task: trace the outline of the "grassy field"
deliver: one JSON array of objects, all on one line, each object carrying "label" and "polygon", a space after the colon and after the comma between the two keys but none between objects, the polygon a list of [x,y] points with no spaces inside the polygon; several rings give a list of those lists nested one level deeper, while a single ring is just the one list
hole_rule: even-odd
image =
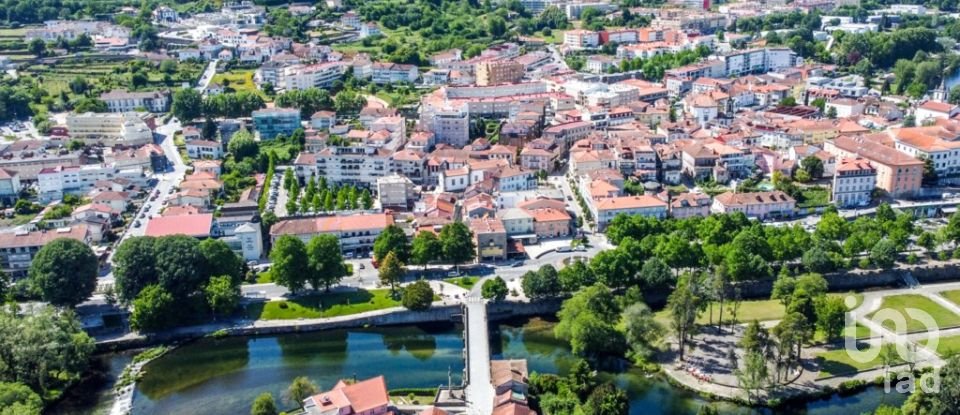
[{"label": "grassy field", "polygon": [[253,80],[254,71],[250,70],[233,70],[216,74],[211,83],[217,83],[224,86],[227,91],[239,92],[244,91],[256,93],[266,98],[265,94],[257,88]]},{"label": "grassy field", "polygon": [[458,277],[445,279],[444,281],[458,286],[467,290],[471,290],[480,278],[475,276],[465,276],[463,277]]},{"label": "grassy field", "polygon": [[956,304],[960,305],[960,290],[952,290],[948,291],[944,291],[939,293],[939,294],[948,300]]},{"label": "grassy field", "polygon": [[[765,321],[778,320],[783,318],[785,314],[784,306],[777,300],[750,300],[746,301],[741,301],[737,310],[737,321],[743,323],[749,322],[754,320],[761,321]],[[720,309],[719,304],[713,303],[710,308],[701,313],[697,318],[696,323],[701,325],[710,323],[710,314],[712,309],[713,317],[713,322],[715,325],[718,318]],[[732,307],[732,303],[726,302],[723,308],[723,317],[724,323],[730,323],[733,316],[731,315]],[[662,324],[667,324],[669,321],[668,311],[662,310],[655,314],[655,318]],[[829,294],[832,295],[852,295],[856,300],[854,307],[855,308],[861,304],[863,300],[862,294]]]},{"label": "grassy field", "polygon": [[405,390],[389,391],[388,394],[391,402],[397,405],[420,405],[432,403],[436,395],[436,390],[427,390],[431,388],[425,388],[422,390]]},{"label": "grassy field", "polygon": [[829,202],[829,191],[823,187],[811,187],[800,190],[803,197],[803,201],[797,204],[797,208],[805,208],[826,206]]},{"label": "grassy field", "polygon": [[[904,294],[885,297],[881,305],[880,310],[888,309],[896,312],[903,316],[906,321],[905,332],[913,332],[927,329],[923,323],[907,314],[906,309],[913,308],[921,310],[929,314],[933,319],[939,329],[960,326],[960,316],[943,307],[926,297],[921,295],[911,294]],[[892,330],[896,329],[892,321],[887,320],[882,322],[885,327]],[[873,318],[877,314],[876,312],[868,317]]]},{"label": "grassy field", "polygon": [[400,306],[399,298],[394,299],[388,289],[380,289],[376,290],[361,290],[354,292],[346,292],[324,293],[309,295],[286,301],[272,301],[258,304],[249,308],[249,316],[256,319],[273,320],[283,320],[305,318],[335,317]]},{"label": "grassy field", "polygon": [[[933,351],[942,357],[950,357],[960,353],[960,336],[953,336],[949,337],[939,337],[936,347]],[[921,346],[927,347],[929,340],[920,341]]]},{"label": "grassy field", "polygon": [[[873,359],[867,362],[860,362],[856,360],[848,353],[846,349],[837,349],[818,354],[816,358],[820,368],[820,378],[836,375],[849,374],[861,371],[877,368],[882,366],[882,361],[878,355]],[[859,349],[864,351],[872,349],[877,346],[863,345]],[[896,361],[891,363],[892,366],[903,362],[898,355]]]}]

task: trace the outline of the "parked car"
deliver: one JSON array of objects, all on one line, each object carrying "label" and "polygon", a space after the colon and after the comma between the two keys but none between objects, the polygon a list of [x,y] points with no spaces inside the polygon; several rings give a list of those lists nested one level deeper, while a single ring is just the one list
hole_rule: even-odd
[{"label": "parked car", "polygon": [[136,221],[135,221],[133,225],[135,228],[139,228],[141,226],[141,222],[138,220]]},{"label": "parked car", "polygon": [[524,262],[524,261],[520,260],[522,261],[517,261],[512,263],[511,266],[512,267],[519,267],[523,266]]}]

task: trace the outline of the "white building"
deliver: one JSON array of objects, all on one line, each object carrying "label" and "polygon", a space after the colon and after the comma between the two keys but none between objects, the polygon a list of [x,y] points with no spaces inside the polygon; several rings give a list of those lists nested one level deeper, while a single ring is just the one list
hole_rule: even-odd
[{"label": "white building", "polygon": [[354,184],[369,187],[376,185],[378,178],[388,176],[393,170],[393,163],[390,156],[390,152],[367,146],[343,147],[328,147],[316,153],[301,153],[294,162],[297,176],[306,179],[311,176],[326,177],[329,183],[344,184]]},{"label": "white building", "polygon": [[100,95],[100,100],[105,102],[110,112],[128,112],[140,110],[144,110],[158,113],[165,112],[169,109],[170,101],[170,94],[166,91],[130,92],[129,91],[117,89]]},{"label": "white building", "polygon": [[837,168],[833,179],[832,200],[839,207],[845,207],[866,206],[871,200],[872,191],[876,188],[877,170],[866,159],[855,158],[853,159],[843,159]]},{"label": "white building", "polygon": [[239,242],[241,249],[241,255],[245,261],[255,261],[260,259],[263,254],[263,240],[259,224],[251,223],[246,223],[235,229],[234,236]]},{"label": "white building", "polygon": [[110,180],[118,178],[123,178],[137,182],[142,182],[145,177],[142,170],[137,168],[120,170],[111,164],[94,164],[78,166],[61,166],[43,169],[37,174],[38,196],[42,203],[62,199],[65,194],[83,195],[93,189],[98,181]]},{"label": "white building", "polygon": [[222,146],[219,142],[206,140],[193,140],[185,143],[186,150],[190,158],[195,159],[221,159],[223,156],[223,150]]},{"label": "white building", "polygon": [[377,197],[380,202],[381,207],[397,207],[405,209],[409,208],[416,198],[415,188],[413,183],[408,177],[397,174],[392,174],[388,176],[378,178],[376,182]]},{"label": "white building", "polygon": [[119,144],[129,146],[140,146],[153,142],[153,132],[139,114],[133,112],[117,113],[95,113],[90,112],[81,114],[68,114],[66,118],[68,133],[70,137],[82,140],[89,144],[98,143],[110,146]]},{"label": "white building", "polygon": [[418,79],[419,75],[418,69],[415,65],[388,63],[390,62],[376,62],[371,65],[371,82],[378,84],[384,84],[402,82],[406,82],[413,83]]},{"label": "white building", "polygon": [[617,216],[621,214],[647,216],[659,218],[666,218],[668,211],[668,207],[667,203],[655,197],[648,195],[640,195],[638,196],[627,196],[603,198],[596,200],[587,200],[588,206],[596,221],[598,230],[602,231]]},{"label": "white building", "polygon": [[918,125],[935,118],[948,119],[960,113],[960,107],[946,103],[934,101],[927,101],[917,107],[915,114],[915,120]]},{"label": "white building", "polygon": [[796,55],[790,48],[761,48],[759,49],[753,49],[736,51],[722,55],[718,58],[725,63],[726,76],[730,77],[735,77],[753,73],[758,74],[794,66],[796,62]]},{"label": "white building", "polygon": [[573,49],[579,49],[598,48],[600,40],[597,32],[579,29],[564,31],[564,45]]},{"label": "white building", "polygon": [[279,74],[279,78],[277,81],[277,88],[283,90],[303,90],[311,87],[324,88],[328,88],[333,86],[334,82],[342,78],[347,69],[347,65],[341,62],[325,62],[311,65],[295,65],[284,68]]}]

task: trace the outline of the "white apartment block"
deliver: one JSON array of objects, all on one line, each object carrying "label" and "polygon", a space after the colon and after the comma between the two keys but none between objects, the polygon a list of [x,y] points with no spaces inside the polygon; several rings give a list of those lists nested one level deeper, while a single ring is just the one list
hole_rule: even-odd
[{"label": "white apartment block", "polygon": [[719,59],[725,63],[726,76],[733,77],[756,73],[763,73],[780,69],[794,66],[796,61],[796,55],[790,48],[761,48],[759,49],[754,49],[731,52],[720,56]]},{"label": "white apartment block", "polygon": [[88,113],[79,114],[68,114],[66,118],[68,133],[70,137],[82,140],[87,143],[101,143],[108,146],[120,144],[128,146],[140,146],[153,142],[153,132],[139,114],[133,112],[117,113]]},{"label": "white apartment block", "polygon": [[421,115],[421,125],[427,130],[434,134],[434,143],[441,143],[450,145],[457,148],[461,148],[469,143],[470,139],[470,118],[468,113],[462,109],[448,109],[444,110],[425,112]]},{"label": "white apartment block", "polygon": [[139,182],[144,178],[142,170],[137,168],[120,170],[112,164],[91,164],[93,165],[70,166],[61,166],[43,169],[37,174],[38,196],[43,203],[62,199],[65,194],[83,195],[93,189],[98,181],[109,180],[119,178],[123,178]]},{"label": "white apartment block", "polygon": [[860,158],[844,159],[837,168],[833,179],[832,200],[839,207],[866,206],[871,200],[871,194],[876,187],[877,179],[877,171],[868,160]]},{"label": "white apartment block", "polygon": [[383,62],[372,63],[371,72],[371,82],[378,84],[384,84],[402,82],[406,82],[413,83],[418,79],[419,75],[418,69],[415,65],[399,64]]},{"label": "white apartment block", "polygon": [[328,88],[333,86],[334,82],[342,78],[347,69],[347,65],[341,62],[326,62],[312,65],[295,65],[284,68],[280,74],[277,85],[282,90],[303,90],[311,87],[324,88]]},{"label": "white apartment block", "polygon": [[580,29],[570,30],[564,32],[564,45],[574,49],[582,49],[595,48],[599,46],[599,35],[597,32]]},{"label": "white apartment block", "polygon": [[302,178],[307,179],[312,175],[326,177],[329,182],[339,184],[351,184],[372,187],[376,185],[378,179],[389,175],[393,170],[393,162],[389,152],[370,147],[355,146],[357,147],[328,147],[317,153],[301,153],[294,163],[297,175]]},{"label": "white apartment block", "polygon": [[105,102],[110,112],[129,112],[144,109],[148,111],[158,113],[165,112],[169,109],[170,101],[170,94],[166,91],[132,92],[124,90],[114,90],[100,95],[100,100]]}]

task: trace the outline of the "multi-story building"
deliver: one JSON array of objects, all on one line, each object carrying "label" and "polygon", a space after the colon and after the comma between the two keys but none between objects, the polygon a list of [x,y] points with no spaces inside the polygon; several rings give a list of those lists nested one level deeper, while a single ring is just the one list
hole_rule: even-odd
[{"label": "multi-story building", "polygon": [[920,190],[922,179],[924,162],[900,151],[867,138],[840,136],[835,139],[824,143],[824,150],[840,158],[855,158],[860,157],[868,160],[877,171],[876,186],[886,191],[893,197],[910,197],[916,195]]},{"label": "multi-story building", "polygon": [[37,253],[42,247],[56,239],[63,238],[73,239],[89,245],[91,240],[88,234],[88,228],[84,225],[72,226],[53,230],[19,231],[7,233],[0,233],[0,269],[8,275],[16,279],[26,277],[33,259]]},{"label": "multi-story building", "polygon": [[139,110],[143,110],[160,113],[165,112],[169,109],[170,101],[169,92],[165,91],[131,92],[119,89],[100,94],[100,100],[105,102],[110,112],[130,112]]},{"label": "multi-story building", "polygon": [[605,198],[587,201],[588,207],[596,220],[598,231],[603,231],[610,222],[617,216],[621,214],[630,215],[637,215],[661,218],[665,218],[668,213],[668,206],[665,202],[653,196],[645,195],[640,195],[636,196],[625,196]]},{"label": "multi-story building", "polygon": [[223,157],[223,148],[220,142],[207,140],[194,140],[185,143],[186,151],[190,158],[195,159],[219,159]]},{"label": "multi-story building", "polygon": [[711,209],[713,213],[727,213],[740,212],[749,217],[763,219],[771,217],[785,218],[794,216],[796,200],[780,190],[770,192],[756,192],[746,193],[726,192],[715,197]]},{"label": "multi-story building", "polygon": [[300,110],[296,108],[268,108],[255,111],[251,114],[255,130],[258,132],[261,140],[271,140],[275,139],[277,135],[282,134],[288,136],[293,133],[296,129],[301,128],[300,114]]},{"label": "multi-story building", "polygon": [[487,86],[500,84],[517,82],[521,80],[524,74],[524,65],[511,59],[498,59],[496,60],[489,60],[478,63],[475,68],[476,76],[476,84],[479,86]]},{"label": "multi-story building", "polygon": [[930,160],[937,174],[939,181],[946,183],[954,183],[960,180],[960,126],[950,123],[944,122],[939,125],[896,129],[892,129],[887,132],[893,139],[895,149],[918,159]]},{"label": "multi-story building", "polygon": [[88,144],[102,144],[108,146],[122,145],[127,146],[141,146],[153,142],[153,131],[140,115],[134,112],[116,113],[95,113],[90,112],[81,114],[68,114],[66,118],[68,133],[71,138],[79,139]]},{"label": "multi-story building", "polygon": [[19,194],[22,189],[19,174],[16,172],[0,168],[0,202],[11,205],[19,198]]},{"label": "multi-story building", "polygon": [[735,77],[748,74],[758,74],[794,66],[796,62],[796,54],[790,48],[765,48],[742,50],[730,52],[719,56],[719,60],[723,61],[725,65],[725,75],[728,77]]},{"label": "multi-story building", "polygon": [[380,177],[376,180],[376,194],[382,208],[396,208],[409,209],[417,197],[413,182],[408,177],[397,174],[393,174],[388,176]]},{"label": "multi-story building", "polygon": [[271,241],[275,243],[277,238],[283,235],[290,235],[298,237],[306,243],[313,237],[322,234],[330,234],[335,236],[340,240],[341,250],[345,253],[365,254],[370,251],[377,236],[388,226],[394,223],[392,214],[387,213],[362,213],[364,214],[324,216],[282,220],[271,227],[270,232]]},{"label": "multi-story building", "polygon": [[469,143],[470,135],[470,117],[468,112],[463,107],[455,108],[449,108],[432,111],[423,111],[421,114],[421,123],[423,127],[434,134],[434,142],[438,144],[447,144],[457,148],[461,148]]},{"label": "multi-story building", "polygon": [[477,258],[481,261],[490,260],[494,261],[499,260],[503,260],[507,258],[507,234],[504,225],[501,220],[496,218],[484,217],[470,220],[469,227],[473,233],[477,251]]},{"label": "multi-story building", "polygon": [[42,169],[37,175],[38,191],[38,196],[41,201],[45,202],[62,199],[65,194],[73,194],[78,195],[87,193],[94,188],[97,182],[122,178],[138,183],[145,182],[142,168],[135,167],[121,170],[110,164],[89,164],[80,166],[60,166]]},{"label": "multi-story building", "polygon": [[301,153],[294,163],[297,175],[305,180],[311,176],[324,177],[331,183],[360,185],[364,187],[371,187],[376,185],[378,178],[390,175],[393,170],[391,155],[389,151],[367,146],[337,146],[326,148],[316,153]]},{"label": "multi-story building", "polygon": [[597,32],[579,29],[564,31],[564,45],[574,49],[586,49],[599,47],[600,43],[599,35]]},{"label": "multi-story building", "polygon": [[538,238],[547,238],[564,237],[569,235],[571,231],[572,218],[566,211],[552,208],[542,208],[538,209],[532,209],[526,210],[533,216],[534,224],[534,231]]},{"label": "multi-story building", "polygon": [[[334,82],[342,78],[347,68],[346,64],[342,62],[324,62],[311,65],[295,65],[283,68],[279,75],[276,86],[281,90],[302,90],[313,87],[322,88],[328,88],[333,86]],[[267,81],[265,76],[263,81]]]},{"label": "multi-story building", "polygon": [[391,62],[377,62],[371,64],[371,82],[378,84],[384,84],[402,82],[406,82],[413,83],[418,79],[419,75],[418,68],[414,65],[390,63]]},{"label": "multi-story building", "polygon": [[865,206],[870,203],[873,190],[876,186],[877,171],[866,159],[860,158],[843,159],[837,168],[833,179],[832,200],[839,207]]}]

